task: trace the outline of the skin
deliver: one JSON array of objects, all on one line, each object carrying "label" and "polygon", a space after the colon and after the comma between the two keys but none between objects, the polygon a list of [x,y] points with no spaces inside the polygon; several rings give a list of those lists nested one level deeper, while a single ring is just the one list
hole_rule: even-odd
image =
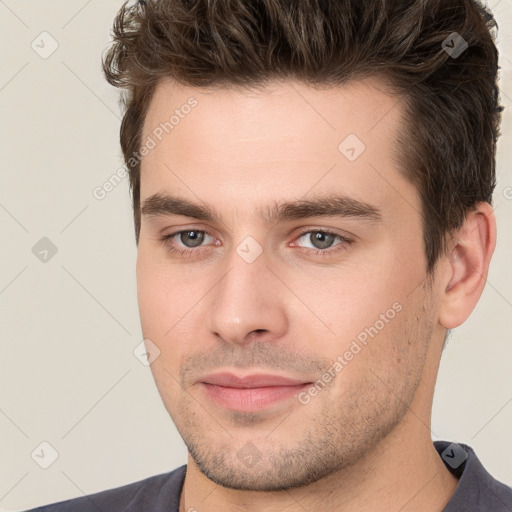
[{"label": "skin", "polygon": [[[490,204],[481,203],[451,240],[431,279],[427,276],[418,191],[399,171],[393,159],[393,144],[401,123],[401,99],[387,95],[383,80],[372,78],[335,88],[318,89],[290,81],[275,82],[260,91],[191,88],[168,81],[159,83],[145,120],[143,139],[193,96],[198,104],[142,159],[141,203],[156,193],[169,193],[213,208],[221,219],[210,222],[176,214],[142,216],[137,265],[138,297],[143,333],[161,351],[151,367],[160,395],[189,450],[188,467],[179,510],[224,511],[324,510],[329,506],[338,511],[442,511],[457,485],[432,445],[430,427],[432,400],[446,330],[465,322],[481,295],[495,243],[495,222]],[[256,412],[232,411],[211,401],[198,380],[212,371],[230,371],[238,375],[271,373],[315,383],[365,330],[396,304],[402,308],[306,405],[293,396]],[[276,202],[309,199],[327,194],[343,194],[379,209],[380,221],[354,217],[312,217],[266,224],[258,212]],[[353,132],[367,147],[355,161],[350,161],[337,149],[340,143]],[[255,239],[263,252],[250,264],[237,253],[237,246],[249,236]],[[349,244],[335,237],[324,247],[303,232],[330,230],[353,241]],[[182,230],[205,231],[207,235],[197,248],[191,238],[176,236],[165,243],[160,238]],[[256,457],[250,468],[239,455],[248,445]],[[169,251],[170,246],[194,251],[187,256]]]}]

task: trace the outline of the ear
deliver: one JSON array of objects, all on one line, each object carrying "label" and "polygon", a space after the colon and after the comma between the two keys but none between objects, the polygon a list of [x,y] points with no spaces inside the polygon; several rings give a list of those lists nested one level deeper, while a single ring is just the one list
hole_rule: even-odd
[{"label": "ear", "polygon": [[489,203],[483,202],[477,205],[476,209],[468,212],[463,225],[452,237],[448,253],[442,257],[442,267],[441,294],[439,304],[439,323],[448,330],[457,327],[467,320],[474,309],[481,295],[486,282],[490,261],[496,245],[496,222],[492,207]]}]

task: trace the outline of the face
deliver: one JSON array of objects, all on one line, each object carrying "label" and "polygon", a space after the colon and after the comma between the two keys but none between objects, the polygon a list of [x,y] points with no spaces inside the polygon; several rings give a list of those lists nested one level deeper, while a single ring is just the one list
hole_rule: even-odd
[{"label": "face", "polygon": [[374,79],[320,91],[294,82],[275,83],[258,92],[205,89],[160,83],[146,117],[142,140],[148,148],[141,167],[141,225],[137,265],[138,297],[143,333],[150,353],[158,354],[151,367],[161,397],[186,444],[194,462],[212,481],[232,489],[277,490],[308,484],[358,461],[403,420],[421,382],[434,323],[435,301],[431,289],[424,285],[426,262],[423,245],[419,197],[415,188],[399,172],[392,158],[396,134],[400,126],[401,105]]}]

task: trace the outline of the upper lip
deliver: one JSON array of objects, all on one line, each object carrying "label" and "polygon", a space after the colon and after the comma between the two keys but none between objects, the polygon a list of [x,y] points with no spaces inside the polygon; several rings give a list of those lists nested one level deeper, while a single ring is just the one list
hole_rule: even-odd
[{"label": "upper lip", "polygon": [[251,374],[240,377],[228,372],[224,372],[220,373],[213,373],[205,376],[200,379],[200,382],[204,383],[217,385],[226,387],[239,388],[252,388],[276,386],[290,386],[306,384],[308,381],[289,378],[277,375],[265,374]]}]

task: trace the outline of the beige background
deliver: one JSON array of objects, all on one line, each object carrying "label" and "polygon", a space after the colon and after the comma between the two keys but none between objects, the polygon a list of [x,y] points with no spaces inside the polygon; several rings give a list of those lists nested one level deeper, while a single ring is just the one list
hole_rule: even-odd
[{"label": "beige background", "polygon": [[[136,254],[127,178],[99,201],[92,193],[122,167],[118,138],[120,119],[118,92],[106,84],[100,72],[100,57],[110,38],[110,26],[121,1],[0,0],[0,27],[3,40],[2,65],[0,70],[1,156],[0,218],[3,242],[0,281],[1,340],[0,383],[0,511],[20,510],[125,484],[172,469],[186,462],[186,449],[159,399],[150,372],[131,352],[142,340],[136,300],[135,269]],[[463,442],[472,445],[491,474],[512,486],[512,346],[510,332],[512,313],[512,171],[512,114],[506,109],[499,148],[499,181],[494,198],[499,231],[498,244],[484,296],[468,322],[454,332],[444,355],[434,405],[432,437]],[[491,1],[500,29],[502,103],[508,108],[512,103],[512,0]],[[33,246],[45,236],[57,247],[57,253],[44,264],[32,252]],[[47,441],[59,454],[47,470],[36,464],[50,461],[51,449],[40,444]],[[52,55],[42,58],[53,46],[59,44]]]}]

